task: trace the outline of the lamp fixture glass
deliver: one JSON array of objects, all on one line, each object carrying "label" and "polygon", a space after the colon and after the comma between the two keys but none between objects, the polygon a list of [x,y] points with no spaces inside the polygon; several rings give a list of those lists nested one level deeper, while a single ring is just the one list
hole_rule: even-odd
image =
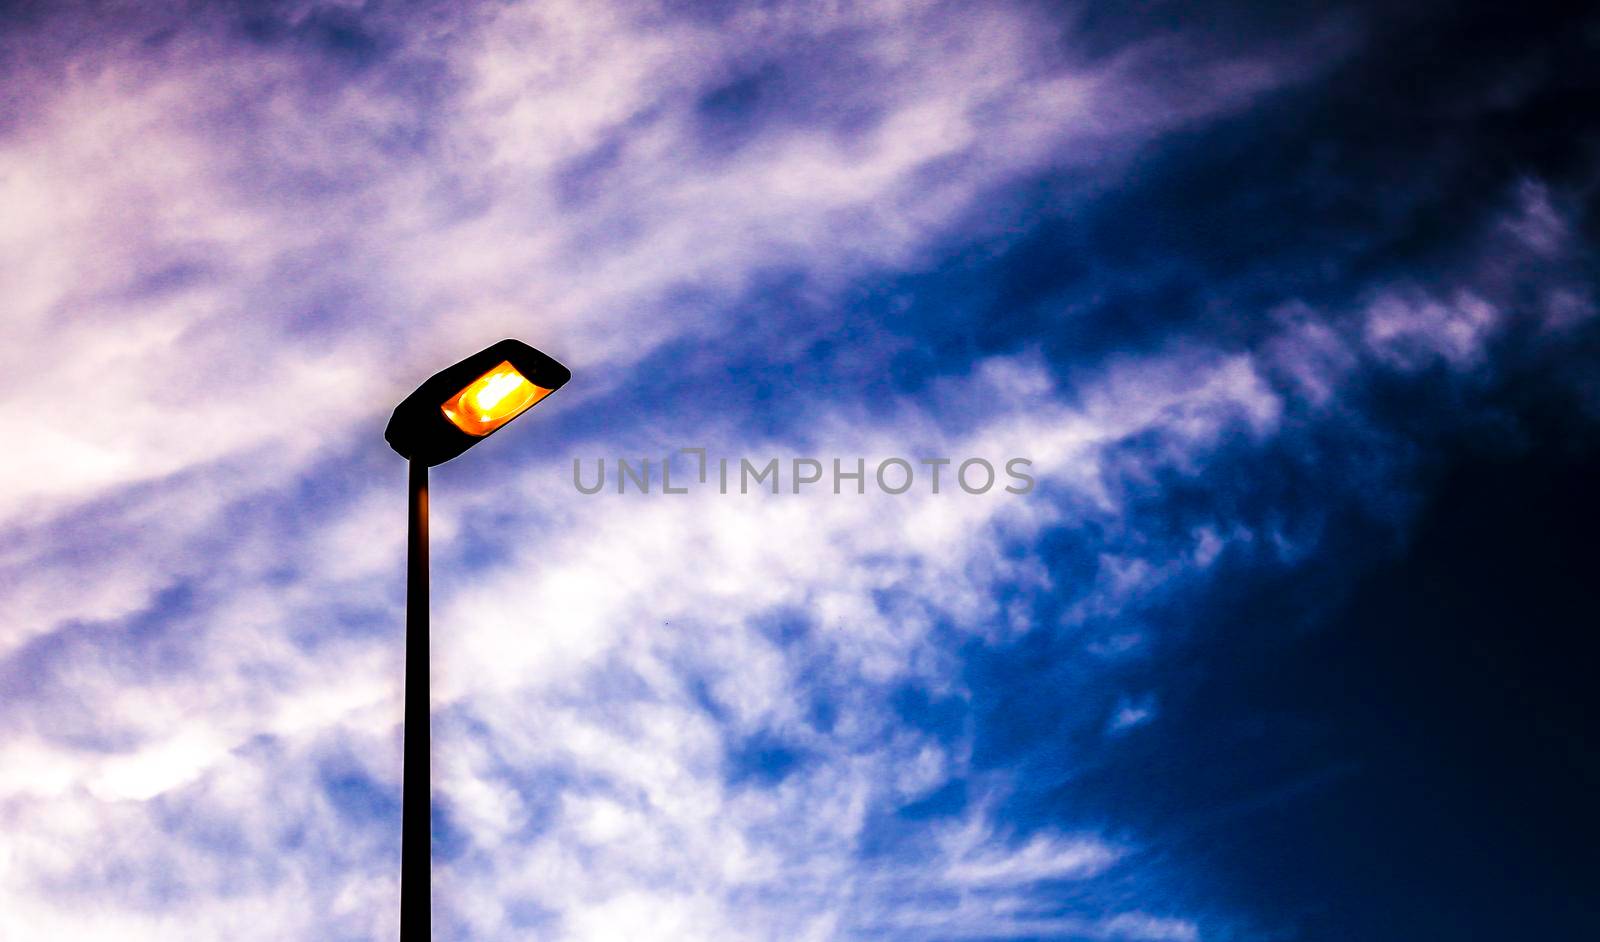
[{"label": "lamp fixture glass", "polygon": [[531,382],[508,361],[503,361],[472,382],[442,405],[441,410],[448,420],[465,433],[479,437],[487,435],[538,402],[553,391]]}]

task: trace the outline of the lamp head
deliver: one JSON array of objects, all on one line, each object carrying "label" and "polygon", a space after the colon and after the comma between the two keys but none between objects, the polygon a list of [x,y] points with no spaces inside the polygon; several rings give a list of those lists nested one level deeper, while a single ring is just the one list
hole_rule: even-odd
[{"label": "lamp head", "polygon": [[452,459],[514,419],[570,380],[570,371],[550,357],[517,340],[507,338],[433,375],[395,408],[384,437],[401,456],[432,466]]}]

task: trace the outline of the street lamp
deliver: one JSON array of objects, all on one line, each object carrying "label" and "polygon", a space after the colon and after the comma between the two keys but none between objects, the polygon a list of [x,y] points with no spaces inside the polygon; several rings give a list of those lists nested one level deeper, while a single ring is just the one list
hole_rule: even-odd
[{"label": "street lamp", "polygon": [[429,673],[427,493],[428,468],[454,458],[551,394],[570,379],[570,371],[550,357],[519,341],[507,338],[432,376],[395,408],[384,437],[409,464],[408,543],[402,806],[401,940],[431,938],[431,844],[429,755]]}]

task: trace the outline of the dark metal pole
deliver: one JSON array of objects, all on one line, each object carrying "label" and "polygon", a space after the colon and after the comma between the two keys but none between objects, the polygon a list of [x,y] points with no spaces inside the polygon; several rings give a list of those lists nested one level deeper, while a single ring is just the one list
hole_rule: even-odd
[{"label": "dark metal pole", "polygon": [[408,537],[404,703],[401,898],[401,942],[425,942],[430,939],[431,878],[429,650],[428,551],[428,466],[413,459],[409,466]]}]

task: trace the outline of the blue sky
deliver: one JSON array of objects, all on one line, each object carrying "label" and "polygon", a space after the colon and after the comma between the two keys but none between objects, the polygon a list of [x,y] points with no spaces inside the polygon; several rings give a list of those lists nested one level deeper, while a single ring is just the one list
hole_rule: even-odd
[{"label": "blue sky", "polygon": [[[1587,796],[1595,504],[1597,147],[1595,20],[1563,19],[1539,5],[1185,4],[922,3],[302,3],[1,6],[0,430],[0,938],[380,940],[397,934],[405,466],[381,438],[391,408],[432,372],[504,336],[528,340],[573,368],[574,381],[515,426],[433,473],[434,935],[487,940],[1106,940],[1116,942],[1580,937],[1593,930],[1596,819]],[[579,494],[572,462],[652,458],[686,446],[749,459],[1029,458],[1032,492],[691,494]]]}]

